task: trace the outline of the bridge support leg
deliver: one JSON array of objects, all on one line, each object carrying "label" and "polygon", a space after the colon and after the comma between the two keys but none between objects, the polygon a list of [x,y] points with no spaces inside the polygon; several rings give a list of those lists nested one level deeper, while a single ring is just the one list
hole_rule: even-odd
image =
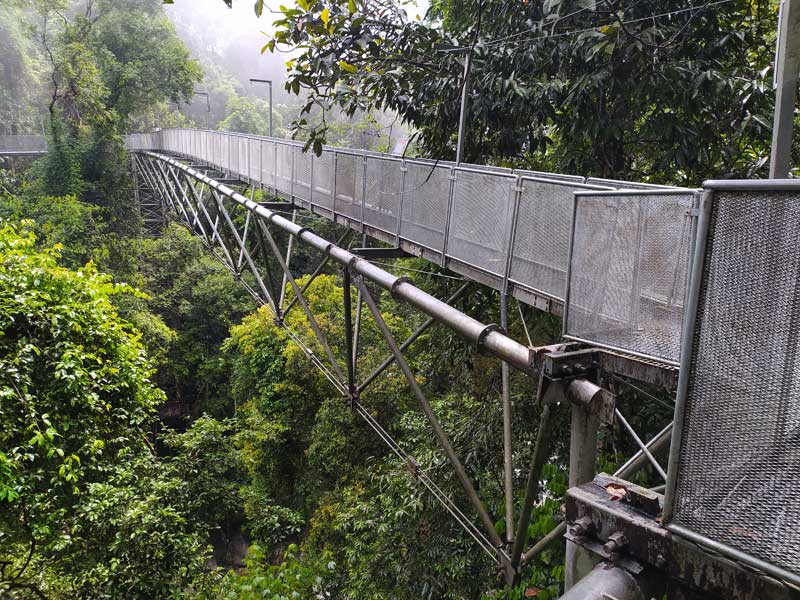
[{"label": "bridge support leg", "polygon": [[621,568],[613,565],[604,563],[598,565],[562,596],[560,600],[604,600],[611,598],[618,600],[647,600],[651,597],[642,587],[639,582],[633,575]]},{"label": "bridge support leg", "polygon": [[[597,403],[590,400],[587,402],[573,403],[571,409],[570,459],[569,480],[570,488],[592,481],[595,473],[597,454],[597,441],[601,418],[601,411]],[[565,564],[565,591],[569,590],[595,566],[597,559],[572,542],[567,540]]]}]

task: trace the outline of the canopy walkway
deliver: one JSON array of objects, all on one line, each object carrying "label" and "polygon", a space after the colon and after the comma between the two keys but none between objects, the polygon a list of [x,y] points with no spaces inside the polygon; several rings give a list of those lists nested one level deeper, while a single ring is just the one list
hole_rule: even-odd
[{"label": "canopy walkway", "polygon": [[[146,219],[160,219],[165,208],[192,230],[276,319],[341,396],[495,562],[509,585],[517,581],[522,569],[552,543],[567,538],[566,598],[696,597],[787,600],[800,594],[800,499],[798,495],[800,420],[797,379],[800,309],[799,184],[793,180],[707,182],[703,191],[425,160],[327,146],[319,157],[286,140],[201,130],[170,130],[128,136],[137,200]],[[504,533],[500,532],[405,358],[415,341],[434,324],[444,325],[502,362]],[[400,369],[463,488],[466,503],[450,499],[360,402],[370,385],[393,364]],[[528,523],[538,498],[542,465],[549,455],[552,413],[571,410],[569,485],[565,522],[540,540],[527,540]],[[541,419],[521,503],[515,503],[509,367],[535,377]],[[642,398],[663,403],[638,386],[643,383],[677,393],[673,420],[649,441],[642,439],[614,401],[621,386],[636,387]],[[343,284],[344,352],[336,352],[302,294],[325,267],[340,271]],[[433,297],[370,259],[416,255],[464,276],[467,282],[445,301]],[[564,343],[538,348],[507,335],[509,299],[563,316]],[[639,450],[611,476],[595,474],[599,427],[613,421],[631,436]],[[378,307],[380,293],[388,293],[429,317],[406,341],[395,340]],[[472,281],[499,291],[500,324],[484,324],[450,305],[470,291]],[[390,353],[372,374],[359,373],[359,329],[370,314]],[[295,222],[299,209],[343,225],[349,231],[334,243]],[[319,252],[320,263],[301,285],[291,267],[292,244],[303,244]],[[291,310],[303,310],[315,340],[309,342],[287,327],[284,317]],[[649,491],[624,480],[647,464],[665,483]],[[390,246],[347,249],[354,233]],[[263,188],[281,200],[256,202],[255,189]],[[669,465],[662,465],[656,454],[669,446]]]},{"label": "canopy walkway", "polygon": [[217,170],[220,175],[264,187],[300,207],[440,265],[537,308],[563,315],[565,337],[676,364],[679,357],[680,328],[697,194],[694,190],[557,174],[415,159],[343,148],[325,147],[320,157],[304,151],[301,143],[233,133],[182,129],[129,136],[129,149],[169,153]]}]

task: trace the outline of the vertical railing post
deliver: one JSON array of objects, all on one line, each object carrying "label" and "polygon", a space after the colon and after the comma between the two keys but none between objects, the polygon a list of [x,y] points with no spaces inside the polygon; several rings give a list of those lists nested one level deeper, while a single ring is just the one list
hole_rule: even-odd
[{"label": "vertical railing post", "polygon": [[[512,436],[511,415],[510,382],[509,366],[507,362],[501,360],[501,391],[503,410],[503,440],[504,462],[504,482],[506,517],[506,540],[509,545],[514,542],[514,510],[513,477]],[[508,333],[508,297],[506,293],[500,292],[500,324],[504,332]]]},{"label": "vertical railing post", "polygon": [[406,162],[404,158],[401,163],[400,172],[401,170],[401,184],[400,199],[397,214],[397,223],[395,235],[395,246],[400,247],[400,239],[403,215],[404,203],[405,197],[406,175],[408,170]]},{"label": "vertical railing post", "polygon": [[504,294],[508,294],[510,273],[513,259],[513,255],[516,237],[518,219],[521,196],[524,191],[521,176],[516,176],[515,185],[512,192],[512,205],[510,215],[509,231],[506,237],[507,246],[506,259],[503,274],[502,288],[501,289]]},{"label": "vertical railing post", "polygon": [[338,152],[334,150],[333,153],[333,170],[332,168],[333,185],[331,186],[332,192],[332,203],[333,221],[336,222],[336,214],[337,216],[336,207],[337,185]]},{"label": "vertical railing post", "polygon": [[457,175],[454,167],[451,167],[450,171],[449,182],[450,180],[446,215],[443,236],[442,253],[440,267],[446,267],[446,261],[448,246],[448,242],[454,193]]},{"label": "vertical railing post", "polygon": [[367,175],[368,171],[367,164],[367,154],[364,149],[363,154],[362,168],[363,167],[362,187],[361,202],[361,233],[365,235],[366,234],[365,225],[365,206],[366,202],[367,180]]}]

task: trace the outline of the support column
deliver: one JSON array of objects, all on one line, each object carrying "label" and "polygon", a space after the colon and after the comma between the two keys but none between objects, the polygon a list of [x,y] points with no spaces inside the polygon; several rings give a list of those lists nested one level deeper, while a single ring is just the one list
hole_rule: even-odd
[{"label": "support column", "polygon": [[[569,488],[574,487],[591,481],[595,475],[598,435],[601,419],[601,401],[602,389],[587,381],[581,381],[579,388],[574,387],[580,382],[576,381],[570,385],[570,392],[574,389],[581,397],[572,402],[570,446]],[[575,584],[591,571],[598,559],[572,542],[567,541],[565,564],[565,591],[569,591]]]},{"label": "support column", "polygon": [[562,596],[560,600],[606,600],[610,598],[617,600],[647,600],[651,597],[644,591],[635,577],[620,567],[604,563],[597,566]]}]

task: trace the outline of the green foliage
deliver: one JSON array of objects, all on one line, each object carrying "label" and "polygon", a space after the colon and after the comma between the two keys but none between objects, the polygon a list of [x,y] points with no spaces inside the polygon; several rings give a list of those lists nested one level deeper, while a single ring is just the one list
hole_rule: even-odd
[{"label": "green foliage", "polygon": [[[218,128],[222,130],[265,136],[269,134],[269,103],[255,98],[234,95],[229,98],[226,109],[226,116],[219,124]],[[280,113],[273,111],[273,136],[282,137],[280,132],[284,131]]]},{"label": "green foliage", "polygon": [[97,598],[126,598],[145,599],[178,597],[179,589],[201,579],[208,550],[202,525],[196,521],[199,510],[191,488],[148,452],[137,457],[118,456],[119,462],[106,480],[89,484],[80,504],[71,529],[70,552],[59,560],[64,597]]},{"label": "green foliage", "polygon": [[90,42],[95,51],[105,84],[110,91],[107,103],[109,109],[116,111],[123,123],[127,122],[130,116],[144,110],[154,102],[162,100],[189,102],[192,98],[195,84],[202,78],[202,71],[198,63],[190,57],[188,50],[176,35],[174,28],[156,0],[102,0],[97,7],[99,17],[93,24]]},{"label": "green foliage", "polygon": [[199,418],[183,433],[171,431],[162,434],[162,440],[172,456],[168,462],[176,477],[186,481],[185,497],[193,504],[193,517],[205,524],[207,528],[223,527],[241,521],[242,504],[239,489],[245,479],[239,456],[232,439],[237,425],[231,420],[218,421],[204,415]]},{"label": "green foliage", "polygon": [[141,240],[137,244],[138,284],[151,298],[147,304],[141,303],[135,310],[147,310],[156,314],[167,328],[175,332],[173,338],[158,344],[162,347],[164,360],[160,362],[157,382],[166,392],[170,401],[182,403],[188,413],[199,414],[206,412],[214,416],[233,415],[231,396],[227,391],[227,367],[219,352],[219,347],[228,335],[228,329],[253,308],[253,301],[245,290],[215,258],[209,255],[199,240],[184,228],[176,224],[170,224],[161,237]]},{"label": "green foliage", "polygon": [[245,574],[241,575],[231,572],[226,575],[212,595],[202,597],[236,600],[292,600],[300,598],[332,599],[338,597],[331,588],[328,580],[338,567],[327,551],[314,558],[298,557],[297,546],[290,545],[279,565],[269,565],[268,557],[258,545],[250,547]]},{"label": "green foliage", "polygon": [[137,334],[119,317],[111,299],[115,294],[132,292],[89,265],[74,272],[58,265],[57,249],[37,250],[34,235],[5,224],[0,231],[0,449],[0,552],[13,568],[4,568],[0,590],[15,596],[26,591],[45,590],[54,598],[153,598],[169,596],[179,582],[186,582],[200,571],[205,548],[193,525],[174,501],[182,483],[169,477],[150,452],[145,437],[152,415],[164,396],[149,380],[152,372]]}]

